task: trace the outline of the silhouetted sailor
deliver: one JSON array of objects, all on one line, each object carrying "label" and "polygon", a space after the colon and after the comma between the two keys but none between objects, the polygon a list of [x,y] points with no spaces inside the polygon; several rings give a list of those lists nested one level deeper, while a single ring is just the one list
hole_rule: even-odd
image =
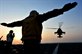
[{"label": "silhouetted sailor", "polygon": [[18,27],[22,26],[22,41],[24,42],[25,52],[28,54],[40,54],[40,48],[41,36],[43,27],[42,24],[43,22],[51,18],[56,17],[71,9],[75,7],[77,4],[78,3],[75,2],[71,3],[65,4],[63,8],[57,9],[53,9],[52,11],[48,11],[47,13],[40,14],[35,10],[33,10],[31,11],[29,16],[22,20],[10,23],[6,24],[8,23],[1,23],[1,25],[9,27]]},{"label": "silhouetted sailor", "polygon": [[13,40],[15,36],[15,33],[14,35],[13,30],[10,30],[8,34],[7,35],[7,44],[6,49],[7,47],[7,53],[9,54],[11,52],[11,48]]},{"label": "silhouetted sailor", "polygon": [[11,46],[13,41],[13,40],[15,36],[15,33],[14,35],[13,30],[10,30],[8,34],[7,35],[7,41]]}]

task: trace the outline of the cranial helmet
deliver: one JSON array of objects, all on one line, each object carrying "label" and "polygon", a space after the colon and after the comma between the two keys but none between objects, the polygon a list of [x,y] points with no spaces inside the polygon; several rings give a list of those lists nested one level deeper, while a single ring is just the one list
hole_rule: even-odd
[{"label": "cranial helmet", "polygon": [[40,14],[35,10],[32,10],[30,13],[31,16]]},{"label": "cranial helmet", "polygon": [[10,33],[13,33],[13,30],[10,30]]}]

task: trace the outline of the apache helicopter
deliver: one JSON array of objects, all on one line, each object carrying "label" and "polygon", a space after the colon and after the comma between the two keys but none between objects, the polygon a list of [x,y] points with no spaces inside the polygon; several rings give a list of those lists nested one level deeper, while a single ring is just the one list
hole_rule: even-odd
[{"label": "apache helicopter", "polygon": [[61,28],[61,27],[63,23],[64,22],[59,22],[59,28],[47,28],[50,29],[58,29],[56,30],[58,31],[53,33],[58,35],[58,38],[62,38],[62,36],[61,35],[66,33],[67,32],[63,32]]}]

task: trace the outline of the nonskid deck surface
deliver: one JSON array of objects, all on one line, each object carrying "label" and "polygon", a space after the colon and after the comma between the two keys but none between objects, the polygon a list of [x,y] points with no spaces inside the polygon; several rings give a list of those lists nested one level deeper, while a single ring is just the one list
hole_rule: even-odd
[{"label": "nonskid deck surface", "polygon": [[[49,43],[41,44],[41,54],[76,54],[74,53],[80,54],[78,53],[82,54],[81,50],[82,52],[82,43],[81,42],[79,43]],[[24,54],[24,52],[23,45],[19,44],[21,45],[12,45],[11,49],[10,54]],[[5,54],[7,51],[6,47],[6,43],[4,43],[0,42],[0,54]]]}]

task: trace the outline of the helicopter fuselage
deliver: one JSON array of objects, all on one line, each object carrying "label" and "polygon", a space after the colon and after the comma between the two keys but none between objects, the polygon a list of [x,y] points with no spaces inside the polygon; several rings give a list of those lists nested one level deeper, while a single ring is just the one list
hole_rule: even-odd
[{"label": "helicopter fuselage", "polygon": [[57,37],[63,37],[61,35],[66,33],[62,31],[61,28],[58,28],[57,32],[54,33],[60,36]]}]

